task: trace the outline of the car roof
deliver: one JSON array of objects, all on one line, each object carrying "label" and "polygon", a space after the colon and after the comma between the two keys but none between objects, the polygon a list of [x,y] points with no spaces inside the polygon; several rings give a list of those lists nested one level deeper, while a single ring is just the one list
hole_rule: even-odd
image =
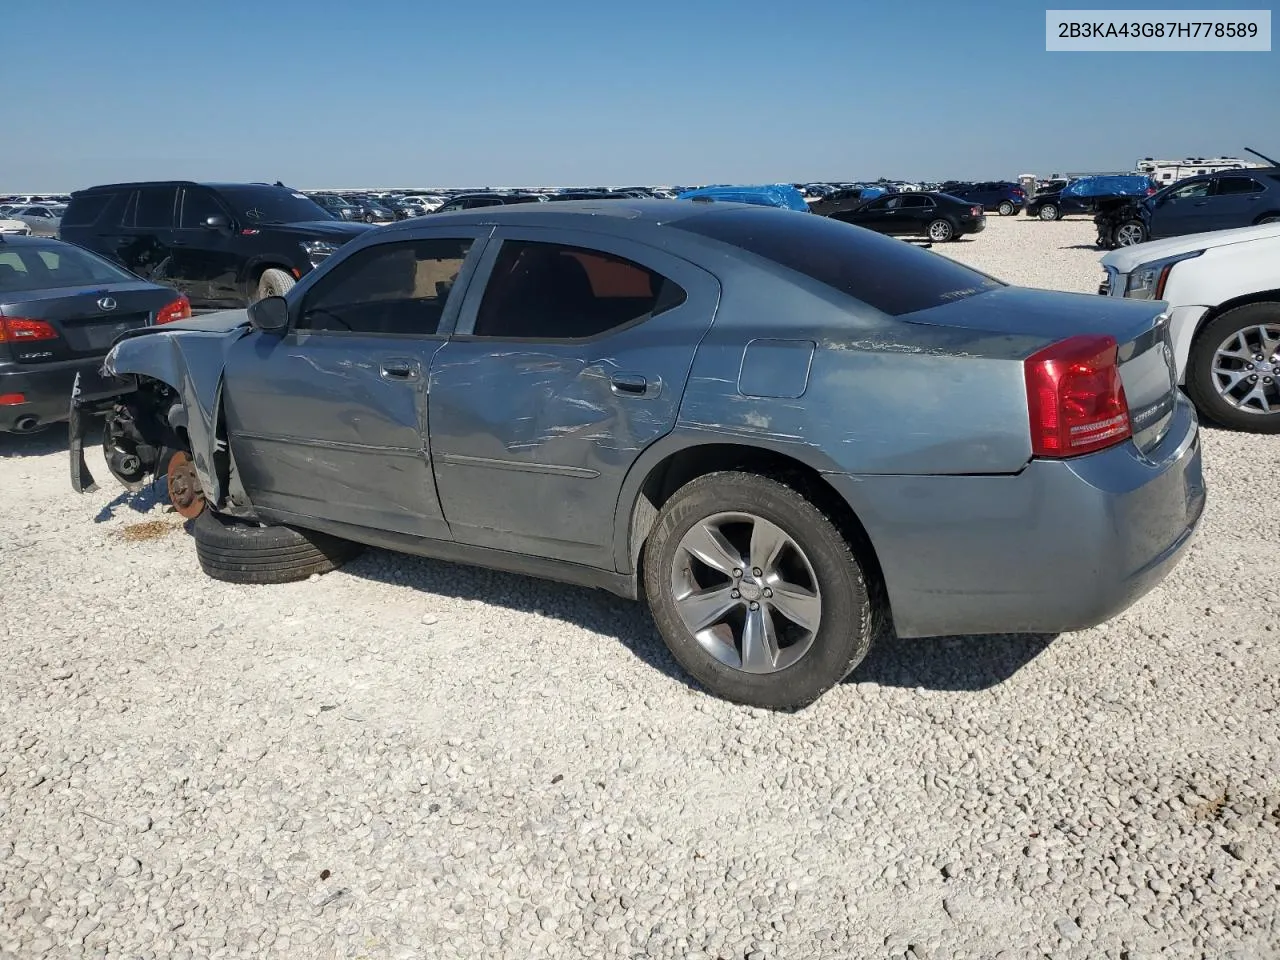
[{"label": "car roof", "polygon": [[72,246],[74,245],[53,237],[46,237],[26,235],[0,234],[0,251],[11,245],[34,247]]},{"label": "car roof", "polygon": [[212,189],[251,187],[265,187],[290,190],[292,192],[301,192],[287,186],[280,186],[274,183],[256,182],[221,182],[178,180],[157,180],[153,181],[122,182],[96,185],[72,192],[72,196],[125,189],[135,189],[147,187],[192,186],[200,186]]},{"label": "car roof", "polygon": [[[712,201],[618,198],[601,200],[574,200],[548,203],[504,204],[469,210],[453,211],[432,214],[429,218],[403,221],[380,228],[381,233],[421,229],[426,226],[441,224],[552,226],[589,229],[599,232],[613,232],[621,220],[655,226],[677,221],[715,209],[762,209],[757,205]],[[778,210],[779,214],[789,213],[799,215],[798,211]]]}]

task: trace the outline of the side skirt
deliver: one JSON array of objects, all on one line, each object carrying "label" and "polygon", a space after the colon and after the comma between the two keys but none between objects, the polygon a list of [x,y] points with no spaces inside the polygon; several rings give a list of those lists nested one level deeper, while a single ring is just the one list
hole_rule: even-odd
[{"label": "side skirt", "polygon": [[254,511],[264,521],[310,529],[367,545],[397,552],[492,569],[580,586],[604,590],[627,599],[639,599],[638,581],[635,576],[573,563],[449,541],[421,538],[392,531],[374,529],[292,514],[286,511],[259,508]]}]

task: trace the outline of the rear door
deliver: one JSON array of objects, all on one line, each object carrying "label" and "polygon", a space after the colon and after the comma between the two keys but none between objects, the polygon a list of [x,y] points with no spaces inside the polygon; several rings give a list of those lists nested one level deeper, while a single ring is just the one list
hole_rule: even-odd
[{"label": "rear door", "polygon": [[433,358],[430,383],[431,453],[441,502],[453,536],[460,542],[613,569],[613,518],[623,478],[642,451],[673,428],[697,345],[712,323],[719,298],[719,282],[699,267],[658,249],[622,238],[572,230],[499,227],[472,283],[454,336]]},{"label": "rear door", "polygon": [[397,236],[349,255],[289,294],[291,324],[285,336],[253,332],[231,346],[224,373],[224,405],[230,445],[252,503],[278,518],[317,519],[433,539],[449,539],[428,461],[427,374],[456,312],[458,297],[489,228],[459,227],[418,240]]},{"label": "rear door", "polygon": [[183,187],[179,193],[177,223],[173,233],[170,275],[175,286],[187,294],[192,301],[201,305],[216,305],[222,302],[240,303],[237,280],[243,257],[236,249],[236,238],[231,228],[213,228],[206,225],[205,220],[212,216],[226,217],[229,225],[232,215],[212,191],[202,187]]},{"label": "rear door", "polygon": [[921,194],[904,194],[899,197],[898,215],[905,228],[902,232],[912,234],[922,234],[926,232],[928,224],[937,216],[937,209],[932,199]]},{"label": "rear door", "polygon": [[142,277],[166,284],[171,283],[170,273],[175,212],[178,190],[176,185],[156,185],[138,188],[132,194],[124,210],[114,245],[115,259],[128,269]]},{"label": "rear door", "polygon": [[1251,225],[1258,216],[1264,212],[1263,201],[1265,190],[1262,183],[1248,176],[1223,176],[1216,180],[1215,188],[1210,197],[1204,220],[1206,230],[1229,229]]}]

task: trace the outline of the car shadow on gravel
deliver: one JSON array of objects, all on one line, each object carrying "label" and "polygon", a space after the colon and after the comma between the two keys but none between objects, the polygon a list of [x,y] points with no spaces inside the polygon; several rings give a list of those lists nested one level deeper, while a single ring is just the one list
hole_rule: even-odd
[{"label": "car shadow on gravel", "polygon": [[639,659],[689,688],[704,693],[670,655],[644,603],[631,601],[603,591],[557,583],[552,581],[370,548],[342,568],[343,573],[381,583],[406,587],[424,593],[482,603],[512,611],[543,616],[616,640]]},{"label": "car shadow on gravel", "polygon": [[20,434],[0,433],[0,458],[10,458],[48,455],[67,452],[68,446],[68,432],[65,424],[55,424],[36,433]]},{"label": "car shadow on gravel", "polygon": [[903,639],[891,634],[876,640],[865,659],[845,681],[850,683],[869,682],[887,686],[959,692],[974,692],[989,689],[1007,680],[1047,648],[1057,635],[1023,635],[948,637],[918,639]]}]

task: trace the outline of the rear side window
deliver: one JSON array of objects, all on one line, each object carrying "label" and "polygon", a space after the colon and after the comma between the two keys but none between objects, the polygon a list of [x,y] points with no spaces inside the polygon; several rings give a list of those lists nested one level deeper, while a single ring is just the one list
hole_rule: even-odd
[{"label": "rear side window", "polygon": [[176,187],[147,187],[139,191],[134,225],[139,228],[158,228],[163,229],[172,228],[174,224],[174,209],[177,193]]},{"label": "rear side window", "polygon": [[674,222],[673,227],[726,243],[810,278],[889,315],[898,316],[948,303],[1003,286],[1002,282],[916,246],[826,217],[762,208],[758,210],[713,211]]},{"label": "rear side window", "polygon": [[73,197],[64,213],[62,220],[62,227],[88,226],[96,223],[102,213],[113,196],[110,192],[83,196]]}]

